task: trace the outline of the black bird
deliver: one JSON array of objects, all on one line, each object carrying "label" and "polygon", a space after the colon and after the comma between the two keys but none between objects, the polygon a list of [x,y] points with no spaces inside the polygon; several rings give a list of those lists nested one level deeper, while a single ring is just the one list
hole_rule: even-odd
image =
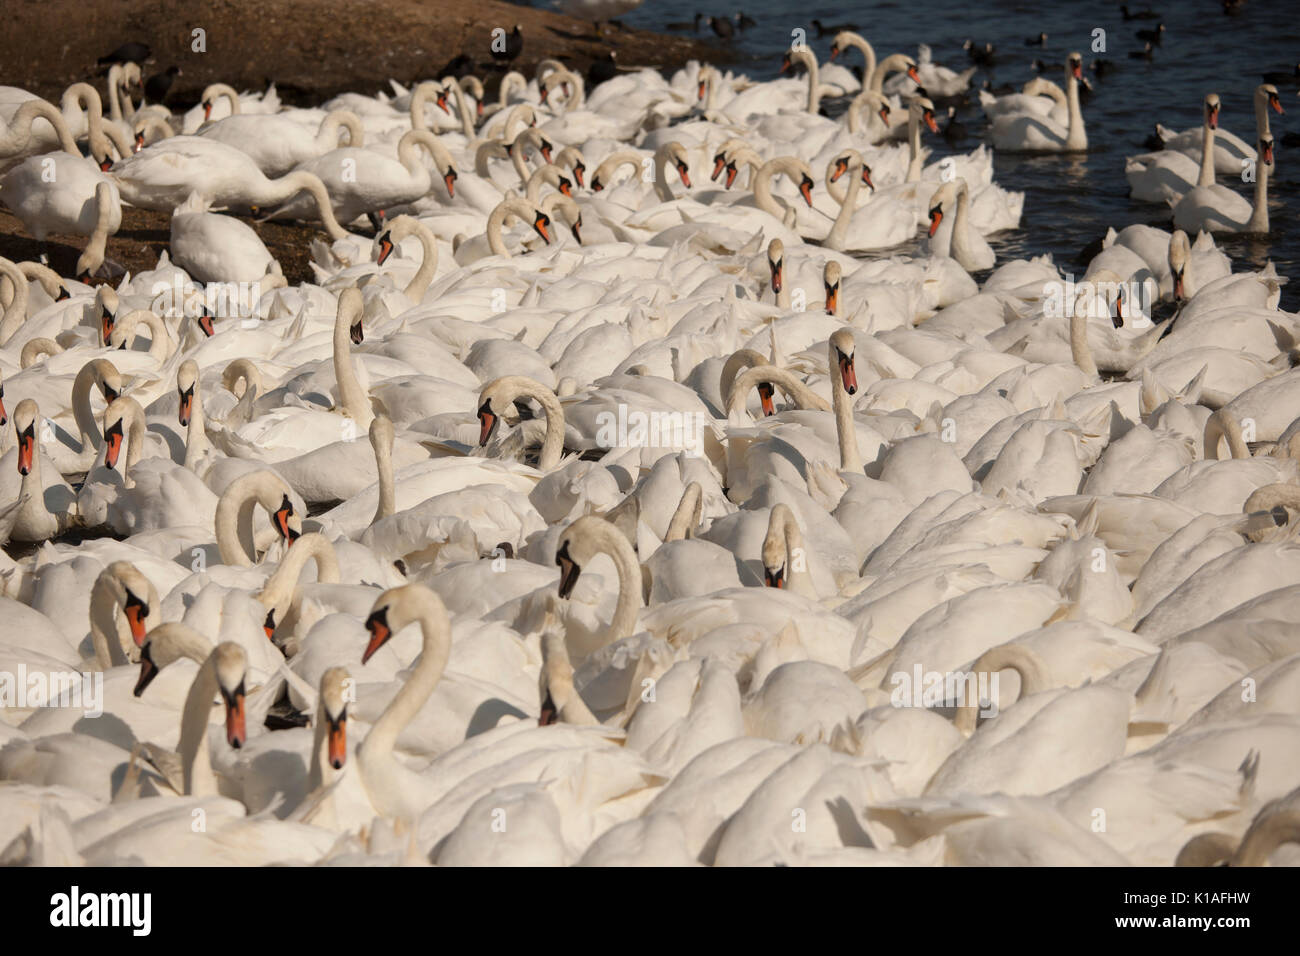
[{"label": "black bird", "polygon": [[1225,15],[1235,15],[1241,11],[1245,4],[1245,0],[1223,0],[1222,8]]},{"label": "black bird", "polygon": [[734,34],[735,30],[731,19],[723,17],[716,17],[710,16],[708,20],[714,34],[724,41],[730,41]]},{"label": "black bird", "polygon": [[956,116],[954,107],[948,107],[948,121],[942,131],[943,138],[951,145],[955,146],[967,138],[968,132],[966,125]]},{"label": "black bird", "polygon": [[1158,46],[1161,44],[1162,36],[1165,31],[1165,27],[1163,23],[1159,23],[1154,30],[1140,30],[1135,33],[1137,38]]},{"label": "black bird", "polygon": [[183,75],[179,67],[172,65],[163,72],[151,75],[146,82],[144,87],[145,97],[148,102],[159,104],[164,104],[177,76]]},{"label": "black bird", "polygon": [[1099,58],[1093,61],[1090,65],[1090,70],[1099,78],[1103,77],[1108,74],[1114,72],[1115,66],[1111,61]]},{"label": "black bird", "polygon": [[977,65],[988,67],[994,65],[996,57],[994,46],[990,43],[979,45],[975,44],[973,40],[968,39],[962,44],[970,60]]},{"label": "black bird", "polygon": [[1300,64],[1297,64],[1293,72],[1283,71],[1272,71],[1261,74],[1264,82],[1276,85],[1286,85],[1296,83],[1300,83]]},{"label": "black bird", "polygon": [[756,21],[742,11],[737,11],[734,17],[736,26],[741,30],[757,26]]},{"label": "black bird", "polygon": [[818,37],[822,37],[836,34],[843,31],[856,31],[860,28],[854,23],[846,23],[835,25],[824,25],[817,19],[812,19],[811,24],[817,32]]},{"label": "black bird", "polygon": [[1141,59],[1150,62],[1153,58],[1153,47],[1151,43],[1147,42],[1142,51],[1129,51],[1128,56],[1132,59]]},{"label": "black bird", "polygon": [[1031,65],[1035,72],[1041,74],[1046,72],[1052,67],[1041,59],[1037,58],[1033,60]]},{"label": "black bird", "polygon": [[588,89],[592,89],[597,85],[611,79],[619,73],[615,50],[610,50],[604,57],[593,61],[586,74],[585,78]]},{"label": "black bird", "polygon": [[1024,41],[1026,46],[1036,46],[1045,47],[1047,44],[1048,36],[1045,32],[1041,32],[1037,37],[1028,38]]},{"label": "black bird", "polygon": [[491,46],[491,55],[494,60],[503,64],[509,63],[518,58],[522,50],[524,41],[520,25],[516,24],[510,33],[504,37],[504,49],[498,49],[500,45],[495,38]]},{"label": "black bird", "polygon": [[475,72],[475,63],[472,57],[465,52],[461,53],[449,60],[441,70],[434,71],[433,76],[452,76],[458,79]]},{"label": "black bird", "polygon": [[127,42],[97,61],[99,66],[103,66],[118,63],[134,62],[138,64],[147,61],[151,56],[152,51],[147,44],[136,42]]},{"label": "black bird", "polygon": [[1127,6],[1122,4],[1120,8],[1124,21],[1141,20],[1159,20],[1161,15],[1149,9],[1137,12],[1130,12]]},{"label": "black bird", "polygon": [[1143,141],[1143,147],[1149,151],[1157,151],[1165,149],[1165,141],[1161,135],[1158,127]]}]

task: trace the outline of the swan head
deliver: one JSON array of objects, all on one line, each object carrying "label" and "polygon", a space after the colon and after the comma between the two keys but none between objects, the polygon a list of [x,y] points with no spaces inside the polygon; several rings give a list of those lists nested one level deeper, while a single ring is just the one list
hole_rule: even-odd
[{"label": "swan head", "polygon": [[764,576],[764,586],[779,589],[784,589],[786,582],[786,545],[784,539],[779,533],[773,534],[773,526],[769,523],[769,530],[763,541],[761,552]]},{"label": "swan head", "polygon": [[220,694],[226,710],[226,731],[227,741],[232,748],[239,749],[246,742],[245,699],[245,681],[247,665],[246,653],[241,646],[233,642],[221,642],[213,652],[214,665]]},{"label": "swan head", "polygon": [[560,578],[558,584],[558,596],[563,599],[571,597],[583,569],[599,554],[607,550],[601,546],[603,540],[626,539],[607,519],[594,515],[586,515],[572,522],[562,536],[557,546],[555,561],[560,570]]},{"label": "swan head", "polygon": [[673,141],[667,144],[665,148],[668,155],[672,160],[682,182],[689,189],[691,185],[688,163],[688,154],[680,142]]},{"label": "swan head", "polygon": [[188,427],[192,416],[193,402],[199,375],[198,365],[192,360],[186,360],[179,368],[177,374],[177,385],[179,400],[178,420],[181,427]]},{"label": "swan head", "polygon": [[272,523],[279,535],[290,545],[302,535],[302,523],[301,516],[297,514],[288,494],[285,493],[279,506],[272,514]]},{"label": "swan head", "polygon": [[834,260],[829,260],[824,268],[824,287],[827,312],[833,315],[837,313],[842,271],[840,264]]},{"label": "swan head", "polygon": [[939,187],[931,197],[928,215],[930,223],[928,234],[931,239],[935,235],[945,214],[945,207],[951,203],[956,196],[957,190],[954,182],[946,182]]},{"label": "swan head", "polygon": [[380,606],[375,607],[365,621],[364,625],[369,634],[369,640],[362,657],[363,666],[392,636],[393,630],[389,623],[389,604],[385,602]]},{"label": "swan head", "polygon": [[327,758],[330,766],[337,770],[341,769],[346,761],[347,747],[347,706],[351,680],[348,670],[341,667],[331,667],[322,674],[319,691],[319,704],[327,735]]},{"label": "swan head", "polygon": [[383,266],[395,247],[391,233],[391,229],[387,229],[375,238],[375,244],[378,250],[375,261],[378,265]]},{"label": "swan head", "polygon": [[832,366],[838,370],[840,384],[848,395],[853,396],[857,390],[856,372],[854,363],[855,353],[855,340],[851,329],[843,328],[833,333],[829,340],[829,356]]},{"label": "swan head", "polygon": [[1190,257],[1190,242],[1186,232],[1177,228],[1171,235],[1169,246],[1168,257],[1173,283],[1173,293],[1175,301],[1181,301],[1184,297],[1184,290],[1185,270]]},{"label": "swan head", "polygon": [[364,625],[369,634],[369,640],[362,658],[363,665],[394,635],[410,624],[418,620],[431,623],[445,631],[450,630],[445,608],[437,595],[422,585],[410,584],[389,589],[377,598]]},{"label": "swan head", "polygon": [[584,177],[586,169],[585,157],[580,150],[572,146],[567,146],[556,155],[556,165],[568,165],[572,172],[574,180],[579,188],[584,187]]},{"label": "swan head", "polygon": [[136,646],[141,648],[145,643],[151,609],[148,598],[153,589],[150,582],[134,565],[127,561],[117,561],[107,566],[96,583],[104,582],[108,587],[115,604],[121,607]]},{"label": "swan head", "polygon": [[130,425],[127,421],[128,417],[135,418],[139,411],[139,405],[130,396],[122,396],[110,403],[104,414],[104,430],[105,454],[104,465],[110,470],[115,469]]},{"label": "swan head", "polygon": [[783,242],[778,238],[773,238],[769,244],[767,256],[772,291],[777,294],[781,293],[783,286],[783,261],[784,249]]},{"label": "swan head", "polygon": [[801,178],[798,187],[799,191],[809,208],[813,207],[812,192],[815,184],[808,171],[805,170],[801,172]]},{"label": "swan head", "polygon": [[1257,145],[1258,153],[1264,165],[1271,169],[1274,164],[1274,139],[1270,136],[1266,135],[1259,138]]},{"label": "swan head", "polygon": [[8,423],[8,416],[3,401],[4,392],[2,383],[0,385],[0,427],[2,427]]},{"label": "swan head", "polygon": [[35,401],[29,398],[21,401],[15,409],[14,421],[18,442],[18,470],[20,475],[25,476],[31,472],[36,454],[36,435],[35,426],[39,416],[39,410]]},{"label": "swan head", "polygon": [[1221,103],[1220,96],[1216,93],[1210,93],[1205,97],[1203,106],[1204,112],[1204,120],[1207,126],[1211,129],[1217,129]]},{"label": "swan head", "polygon": [[487,444],[502,417],[504,410],[516,397],[501,379],[497,379],[487,385],[480,394],[480,405],[477,411],[480,427],[479,446]]},{"label": "swan head", "polygon": [[934,114],[935,107],[932,101],[926,96],[916,96],[911,103],[911,108],[919,110],[921,118],[931,133],[938,134],[939,130]]},{"label": "swan head", "polygon": [[1285,112],[1282,106],[1277,88],[1272,84],[1263,84],[1258,88],[1257,95],[1261,95],[1266,99],[1268,106],[1272,107],[1279,115]]},{"label": "swan head", "polygon": [[1082,81],[1083,77],[1082,70],[1082,55],[1077,52],[1072,52],[1067,58],[1067,70],[1070,77],[1076,81]]}]

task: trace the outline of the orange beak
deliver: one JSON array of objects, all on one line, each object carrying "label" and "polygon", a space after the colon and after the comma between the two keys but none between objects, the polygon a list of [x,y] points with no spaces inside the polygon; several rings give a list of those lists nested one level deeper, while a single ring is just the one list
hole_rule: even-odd
[{"label": "orange beak", "polygon": [[1272,141],[1262,144],[1262,157],[1265,165],[1272,167],[1274,160],[1274,145]]},{"label": "orange beak", "polygon": [[274,522],[275,526],[282,538],[291,544],[296,539],[298,535],[289,525],[289,519],[293,512],[292,506],[286,501],[274,515]]},{"label": "orange beak", "polygon": [[1081,63],[1072,64],[1072,74],[1075,80],[1082,81],[1082,68]]},{"label": "orange beak", "polygon": [[805,201],[810,208],[812,207],[812,200],[811,196],[813,185],[812,181],[805,176],[800,185],[799,190]]},{"label": "orange beak", "polygon": [[840,49],[837,44],[833,43],[830,48],[829,55],[829,60],[834,61],[837,57],[839,55]]},{"label": "orange beak", "polygon": [[479,415],[481,425],[479,445],[482,446],[486,444],[496,424],[497,418],[492,412],[480,410]]},{"label": "orange beak", "polygon": [[833,183],[838,181],[847,169],[848,163],[847,159],[840,159],[836,161],[835,170],[829,181]]},{"label": "orange beak", "polygon": [[544,141],[539,148],[544,159],[548,164],[552,162],[552,145]]},{"label": "orange beak", "polygon": [[24,476],[28,475],[32,470],[35,448],[34,425],[20,436],[19,444],[18,465],[19,474]]},{"label": "orange beak", "polygon": [[144,146],[144,140],[145,138],[143,132],[138,132],[135,137],[135,152],[139,152]]},{"label": "orange beak", "polygon": [[212,101],[205,101],[203,104],[204,113],[204,117],[205,121],[210,120],[210,116],[212,109]]},{"label": "orange beak", "polygon": [[840,353],[839,359],[839,363],[843,386],[849,395],[855,395],[857,388],[856,373],[852,357]]},{"label": "orange beak", "polygon": [[682,182],[687,188],[691,188],[691,183],[688,168],[684,162],[682,162],[677,164],[677,169]]},{"label": "orange beak", "polygon": [[275,628],[274,613],[273,607],[268,613],[263,625],[264,632],[267,639],[273,641]]},{"label": "orange beak", "polygon": [[572,188],[571,184],[567,178],[561,178],[558,185],[559,191],[566,197],[572,198]]},{"label": "orange beak", "polygon": [[930,215],[931,222],[928,233],[929,237],[933,237],[938,229],[943,216],[941,209],[937,208],[931,210]]},{"label": "orange beak", "polygon": [[447,103],[447,95],[444,91],[436,97],[436,104],[445,114],[450,115]]},{"label": "orange beak", "polygon": [[1219,107],[1210,107],[1209,114],[1207,120],[1210,129],[1217,129],[1218,125]]},{"label": "orange beak", "polygon": [[103,345],[108,346],[112,331],[115,324],[115,320],[112,314],[105,309],[101,318],[101,325]]},{"label": "orange beak", "polygon": [[337,722],[331,721],[328,733],[328,759],[331,766],[337,770],[342,768],[346,759],[346,717],[341,717]]},{"label": "orange beak", "polygon": [[179,423],[182,427],[188,427],[190,422],[192,413],[193,387],[180,394]]},{"label": "orange beak", "polygon": [[1285,112],[1283,108],[1279,97],[1275,94],[1269,94],[1269,104],[1278,114],[1282,114]]},{"label": "orange beak", "polygon": [[393,251],[394,245],[389,237],[386,235],[380,240],[380,251],[377,260],[377,264],[382,266]]},{"label": "orange beak", "polygon": [[714,169],[711,177],[711,181],[716,181],[718,177],[721,173],[725,166],[725,157],[721,154],[719,154],[714,157]]},{"label": "orange beak", "polygon": [[447,173],[444,176],[444,180],[448,193],[449,197],[454,198],[454,194],[455,182],[457,178],[457,174],[455,170],[449,169]]},{"label": "orange beak", "polygon": [[725,184],[725,188],[730,189],[738,173],[737,167],[734,161],[726,165],[727,173]]},{"label": "orange beak", "polygon": [[365,625],[371,636],[362,658],[363,666],[381,646],[390,638],[392,633],[386,623],[386,608],[372,614],[366,621]]},{"label": "orange beak", "polygon": [[137,603],[130,603],[124,609],[124,613],[128,621],[133,638],[137,646],[143,646],[146,634],[143,618],[143,614],[146,610],[143,606]]},{"label": "orange beak", "polygon": [[215,330],[212,316],[205,312],[197,316],[196,320],[206,337],[211,337],[215,334]]},{"label": "orange beak", "polygon": [[922,82],[917,71],[917,69],[914,65],[908,67],[907,72],[908,77],[912,79],[917,85],[922,85]]},{"label": "orange beak", "polygon": [[826,310],[829,314],[836,315],[838,308],[838,294],[839,290],[838,286],[826,286]]},{"label": "orange beak", "polygon": [[246,741],[245,697],[242,684],[233,694],[226,698],[226,725],[227,741],[232,748],[239,749]]},{"label": "orange beak", "polygon": [[783,263],[779,261],[773,263],[769,263],[770,267],[772,292],[779,294],[782,290],[783,284]]},{"label": "orange beak", "polygon": [[1174,282],[1173,293],[1176,300],[1181,300],[1184,296],[1184,280],[1183,271],[1174,273]]},{"label": "orange beak", "polygon": [[3,393],[0,389],[0,426],[6,425],[8,421],[7,411],[6,410],[3,403]]},{"label": "orange beak", "polygon": [[931,111],[927,109],[924,112],[924,119],[928,127],[931,132],[937,134],[939,131],[937,124]]},{"label": "orange beak", "polygon": [[703,81],[699,81],[698,86],[697,99],[702,101],[705,97],[706,87],[706,83]]},{"label": "orange beak", "polygon": [[580,164],[575,164],[572,168],[574,179],[579,187],[584,187],[584,181],[585,167]]},{"label": "orange beak", "polygon": [[863,184],[869,186],[874,193],[875,186],[870,177],[870,169],[864,166],[862,170],[861,176]]},{"label": "orange beak", "polygon": [[773,386],[769,383],[759,383],[757,387],[759,393],[761,406],[764,416],[771,416],[775,414],[775,410],[773,398],[774,394]]},{"label": "orange beak", "polygon": [[106,443],[105,466],[110,469],[114,469],[120,454],[123,441],[123,437],[120,421],[106,433],[104,437]]},{"label": "orange beak", "polygon": [[546,216],[539,216],[534,223],[534,228],[548,245],[550,242],[549,233],[547,228],[548,220]]},{"label": "orange beak", "polygon": [[884,125],[888,127],[890,111],[887,106],[882,106],[878,113]]}]

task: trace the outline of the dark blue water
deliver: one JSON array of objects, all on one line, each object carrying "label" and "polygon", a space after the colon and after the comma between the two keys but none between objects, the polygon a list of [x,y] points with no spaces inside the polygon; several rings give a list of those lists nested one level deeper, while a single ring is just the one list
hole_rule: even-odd
[{"label": "dark blue water", "polygon": [[[1037,74],[1032,65],[1036,57],[1052,65],[1046,75],[1059,84],[1065,55],[1077,49],[1086,60],[1106,59],[1114,69],[1100,78],[1089,72],[1095,93],[1082,105],[1091,151],[1081,157],[995,155],[995,178],[1000,185],[1027,193],[1020,230],[990,240],[1001,259],[1052,253],[1058,265],[1070,270],[1079,251],[1108,228],[1139,222],[1168,227],[1168,210],[1128,199],[1124,157],[1147,151],[1142,144],[1157,121],[1177,131],[1200,125],[1203,95],[1216,91],[1222,98],[1221,126],[1254,143],[1253,94],[1263,71],[1292,71],[1300,55],[1299,4],[1248,0],[1240,14],[1227,17],[1215,0],[1153,3],[1167,29],[1151,63],[1128,57],[1144,45],[1134,35],[1137,30],[1154,28],[1156,21],[1123,21],[1118,4],[1070,4],[1052,9],[1050,4],[945,0],[859,4],[807,4],[792,15],[789,0],[649,0],[623,20],[630,26],[663,31],[668,23],[691,20],[696,11],[724,16],[743,9],[758,25],[737,32],[729,45],[715,39],[707,24],[700,29],[734,70],[762,80],[775,77],[794,28],[803,27],[820,61],[828,59],[831,36],[819,38],[809,22],[816,17],[825,25],[855,22],[881,59],[895,51],[915,56],[918,42],[929,43],[935,61],[959,71],[973,65],[961,44],[967,39],[994,44],[997,62],[976,72],[971,86],[1013,84],[1018,87]],[[1300,99],[1294,82],[1278,86],[1286,115],[1270,114],[1277,155],[1269,185],[1271,233],[1264,239],[1219,238],[1238,270],[1261,267],[1271,257],[1280,273],[1300,279],[1300,231],[1291,223],[1299,175],[1282,141],[1287,131],[1300,131]],[[925,135],[934,157],[974,149],[986,130],[976,96],[958,111],[971,135],[954,149],[938,136]],[[1093,29],[1106,30],[1106,53],[1091,53]],[[1300,287],[1284,290],[1283,308],[1295,309],[1300,301]],[[1024,45],[1042,30],[1050,34],[1045,48]],[[1139,0],[1128,5],[1132,13],[1149,7]],[[1234,184],[1250,200],[1252,186]],[[862,63],[857,51],[849,55],[850,65]]]}]

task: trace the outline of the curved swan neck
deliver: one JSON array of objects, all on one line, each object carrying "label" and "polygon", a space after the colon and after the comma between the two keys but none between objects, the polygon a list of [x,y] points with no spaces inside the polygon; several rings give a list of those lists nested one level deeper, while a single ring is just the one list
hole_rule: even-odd
[{"label": "curved swan neck", "polygon": [[[1020,698],[1025,698],[1049,689],[1052,685],[1051,677],[1043,660],[1027,646],[1016,644],[1004,644],[993,648],[983,654],[972,667],[973,673],[992,673],[1002,670],[1015,670],[1020,678]],[[975,732],[981,703],[977,700],[966,700],[957,710],[955,724],[958,730],[968,737]]]},{"label": "curved swan neck", "polygon": [[495,405],[503,410],[517,399],[525,397],[535,399],[542,407],[545,413],[546,424],[545,435],[538,463],[538,470],[549,471],[559,465],[562,456],[565,430],[565,416],[562,405],[554,391],[533,379],[521,376],[509,376],[493,381],[484,391],[484,398],[491,397]]},{"label": "curved swan neck", "polygon": [[1221,408],[1212,414],[1206,421],[1203,439],[1204,455],[1207,460],[1219,459],[1219,448],[1221,439],[1227,438],[1231,458],[1242,459],[1252,457],[1243,435],[1240,424],[1236,418],[1229,414],[1227,408]]},{"label": "curved swan neck", "polygon": [[331,238],[335,240],[345,238],[349,235],[337,221],[326,189],[322,181],[315,175],[305,170],[296,170],[274,180],[263,180],[263,187],[256,197],[255,205],[271,207],[282,204],[304,190],[312,196],[316,204],[318,217]]},{"label": "curved swan neck", "polygon": [[366,757],[392,759],[392,751],[398,737],[425,703],[445,671],[451,648],[451,628],[446,611],[440,600],[425,588],[410,585],[396,590],[401,597],[393,597],[388,605],[390,625],[395,634],[408,623],[419,623],[422,634],[422,648],[420,658],[381,716],[376,720],[361,747]]},{"label": "curved swan neck", "polygon": [[231,482],[218,500],[215,516],[215,525],[218,548],[223,563],[234,566],[251,567],[256,556],[252,524],[253,510],[259,504],[273,515],[290,489],[272,472],[263,470],[244,475]]},{"label": "curved swan neck", "polygon": [[830,405],[812,390],[790,370],[776,365],[762,365],[748,368],[735,377],[727,411],[730,417],[744,408],[749,391],[761,383],[771,384],[781,389],[784,394],[800,408],[824,411],[831,410]]},{"label": "curved swan neck", "polygon": [[1293,810],[1283,810],[1270,813],[1255,821],[1247,832],[1232,860],[1233,866],[1262,866],[1275,849],[1285,843],[1300,843],[1300,812]]},{"label": "curved swan neck", "polygon": [[694,537],[694,530],[699,526],[702,515],[702,486],[697,482],[692,481],[686,487],[665,533],[664,542],[688,539]]},{"label": "curved swan neck", "polygon": [[354,421],[358,430],[369,428],[374,416],[369,398],[361,387],[352,364],[351,341],[351,327],[362,321],[364,307],[361,292],[353,286],[340,295],[333,337],[333,359],[338,387],[341,410]]},{"label": "curved swan neck", "polygon": [[8,259],[0,258],[0,274],[9,279],[13,289],[13,297],[5,311],[3,320],[0,320],[0,344],[6,343],[18,330],[26,320],[29,297],[29,290],[26,278],[18,267]]}]

